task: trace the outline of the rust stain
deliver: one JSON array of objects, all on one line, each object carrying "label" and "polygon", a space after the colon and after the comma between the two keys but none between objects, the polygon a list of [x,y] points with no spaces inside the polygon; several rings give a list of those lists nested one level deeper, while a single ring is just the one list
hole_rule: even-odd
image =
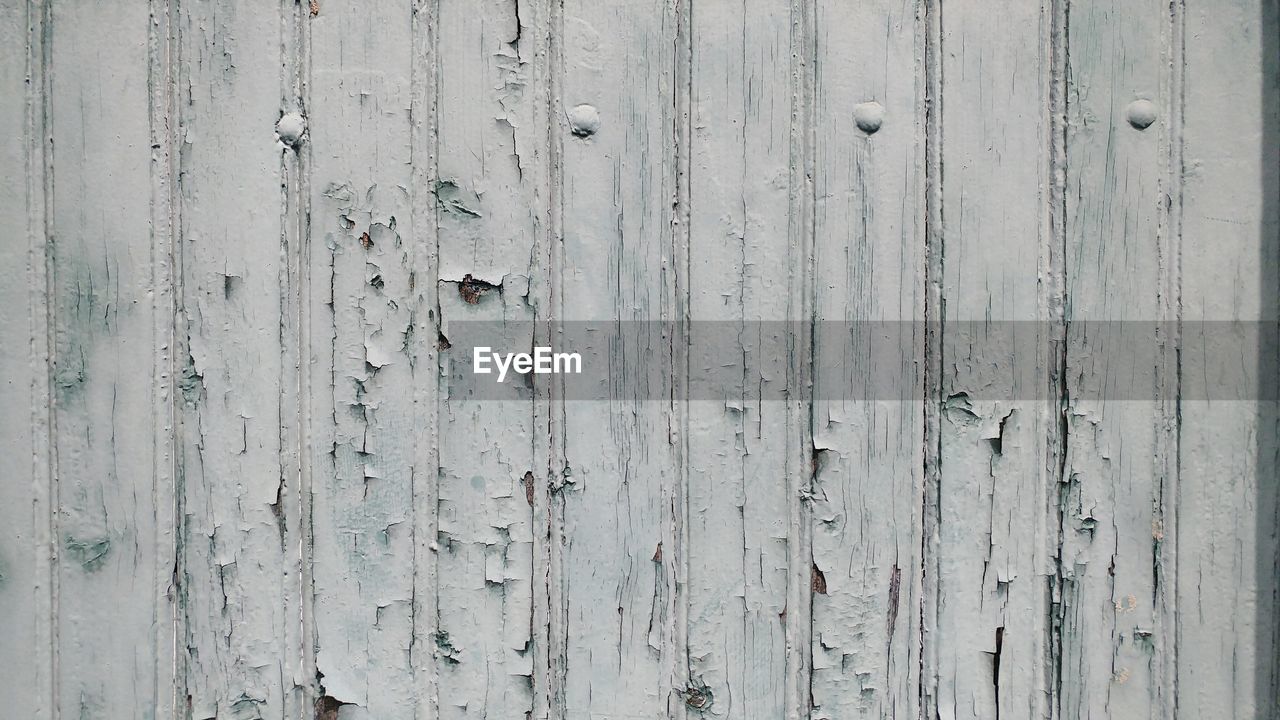
[{"label": "rust stain", "polygon": [[459,286],[459,296],[468,304],[478,304],[484,295],[497,287],[489,283],[473,278],[472,274],[466,274]]},{"label": "rust stain", "polygon": [[825,576],[815,563],[812,567],[811,580],[811,588],[814,593],[827,595],[827,585]]},{"label": "rust stain", "polygon": [[338,720],[339,716],[339,709],[343,704],[335,698],[327,695],[321,697],[316,701],[315,712],[315,716],[316,720]]},{"label": "rust stain", "polygon": [[711,702],[711,698],[710,693],[701,688],[690,687],[685,690],[685,701],[686,705],[692,708],[702,710],[709,706]]},{"label": "rust stain", "polygon": [[888,620],[888,635],[891,640],[894,633],[899,610],[900,598],[900,593],[901,571],[900,567],[895,563],[892,569],[889,591]]},{"label": "rust stain", "polygon": [[532,471],[527,471],[523,478],[523,483],[525,486],[526,498],[531,508],[534,504],[535,493],[534,486],[534,476]]}]

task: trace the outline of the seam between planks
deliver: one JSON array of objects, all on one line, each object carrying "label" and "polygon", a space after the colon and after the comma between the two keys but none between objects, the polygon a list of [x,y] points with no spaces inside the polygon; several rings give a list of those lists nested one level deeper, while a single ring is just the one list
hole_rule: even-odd
[{"label": "seam between planks", "polygon": [[438,178],[438,57],[436,41],[437,0],[417,0],[412,7],[412,67],[410,73],[410,172],[413,180],[410,190],[412,227],[427,238],[414,244],[412,265],[415,279],[420,270],[425,277],[416,280],[413,364],[415,426],[424,439],[415,445],[411,479],[414,561],[409,655],[415,695],[414,718],[430,720],[439,716],[436,666],[432,638],[438,625],[437,568],[436,540],[439,490],[438,419],[437,379],[439,375],[438,340],[440,336],[441,311],[438,292],[439,278],[439,239],[436,201],[431,191]]},{"label": "seam between planks", "polygon": [[154,416],[152,504],[156,521],[154,541],[156,545],[154,613],[154,714],[160,720],[179,717],[179,699],[184,692],[179,646],[182,629],[178,595],[180,506],[178,452],[181,414],[177,406],[176,377],[178,299],[180,295],[179,222],[176,186],[175,147],[176,89],[179,55],[176,51],[175,3],[168,0],[151,0],[148,44],[151,158],[151,276],[153,327],[152,411]]},{"label": "seam between planks", "polygon": [[[555,443],[554,420],[556,398],[562,395],[562,382],[556,375],[546,379],[534,378],[532,408],[533,421],[532,454],[534,471],[528,473],[526,490],[531,503],[532,566],[531,579],[531,641],[534,652],[531,707],[532,717],[544,720],[553,714],[556,705],[555,684],[559,675],[551,657],[558,644],[554,637],[556,599],[552,583],[555,552],[553,544],[554,498],[551,490],[554,467],[559,461]],[[559,216],[558,212],[560,147],[557,143],[556,100],[559,77],[557,72],[560,2],[536,2],[532,38],[535,43],[533,77],[536,101],[533,110],[535,128],[541,125],[546,154],[535,152],[533,173],[535,228],[533,269],[542,271],[546,281],[530,288],[534,309],[534,345],[551,345],[553,333],[550,321],[559,315],[554,304],[559,274],[558,256]]]},{"label": "seam between planks", "polygon": [[[169,158],[171,177],[169,220],[172,229],[173,317],[173,343],[174,373],[180,372],[175,363],[191,358],[189,316],[186,306],[186,270],[183,246],[181,167],[184,151],[182,145],[182,122],[179,109],[179,93],[183,75],[181,45],[181,16],[177,0],[165,0],[169,30],[170,67],[172,72],[169,103]],[[174,561],[173,576],[175,642],[174,647],[174,717],[182,717],[181,708],[191,706],[191,691],[187,681],[190,670],[190,646],[192,639],[188,614],[188,592],[186,580],[190,575],[187,565],[185,540],[188,536],[186,476],[186,413],[180,404],[184,401],[175,388],[172,400],[174,408],[174,493],[173,510],[175,514],[173,530]]]},{"label": "seam between planks", "polygon": [[[546,564],[541,590],[545,593],[547,637],[545,688],[534,696],[544,707],[535,706],[535,713],[540,710],[557,720],[566,718],[568,618],[564,589],[560,579],[563,575],[564,519],[566,505],[563,490],[568,440],[563,431],[567,423],[563,379],[553,374],[547,385],[547,425],[544,492],[535,493],[535,499],[546,498],[545,549],[538,555]],[[546,134],[548,154],[548,228],[545,255],[549,274],[546,292],[547,318],[552,324],[563,317],[563,243],[564,233],[563,124],[564,110],[561,100],[564,83],[564,0],[546,0],[548,6],[547,121]]]},{"label": "seam between planks", "polygon": [[790,201],[788,230],[790,254],[789,302],[801,321],[801,335],[792,339],[789,386],[795,394],[788,402],[788,436],[796,441],[796,453],[787,455],[788,513],[793,536],[788,542],[790,574],[785,631],[787,649],[784,708],[788,720],[799,720],[812,715],[812,608],[814,559],[812,550],[811,503],[815,471],[813,374],[815,359],[813,328],[816,289],[815,252],[816,206],[813,181],[815,138],[813,117],[817,50],[813,0],[792,0],[791,58]]},{"label": "seam between planks", "polygon": [[1063,633],[1067,612],[1064,589],[1067,578],[1063,565],[1067,526],[1066,505],[1069,434],[1068,336],[1066,318],[1067,243],[1066,218],[1066,71],[1070,49],[1068,43],[1070,0],[1049,0],[1044,9],[1045,43],[1048,47],[1046,72],[1048,81],[1044,110],[1049,120],[1046,141],[1045,185],[1049,190],[1045,211],[1045,240],[1048,244],[1048,290],[1044,299],[1053,328],[1049,331],[1049,347],[1053,352],[1049,394],[1056,406],[1048,409],[1058,417],[1045,425],[1051,431],[1046,458],[1051,493],[1046,493],[1045,504],[1051,508],[1048,530],[1052,532],[1054,568],[1046,573],[1046,610],[1050,613],[1046,627],[1046,644],[1049,660],[1045,667],[1049,695],[1047,713],[1051,717],[1063,717]]},{"label": "seam between planks", "polygon": [[1178,512],[1181,506],[1180,482],[1182,467],[1182,398],[1183,376],[1182,339],[1183,304],[1182,291],[1182,262],[1183,250],[1182,211],[1184,184],[1184,159],[1183,120],[1185,112],[1185,0],[1169,0],[1168,47],[1170,67],[1167,97],[1169,123],[1168,167],[1166,179],[1169,195],[1163,219],[1167,224],[1167,240],[1159,245],[1170,250],[1165,288],[1170,294],[1168,309],[1172,314],[1175,335],[1169,342],[1175,350],[1173,409],[1168,421],[1173,425],[1170,441],[1173,445],[1170,473],[1166,476],[1161,506],[1164,537],[1172,540],[1173,551],[1166,554],[1161,546],[1161,566],[1168,576],[1161,615],[1162,635],[1165,649],[1160,686],[1165,701],[1157,706],[1169,717],[1179,717],[1178,657],[1180,634],[1178,619],[1178,565],[1176,560]]},{"label": "seam between planks", "polygon": [[[27,7],[27,187],[30,293],[30,362],[36,369],[43,363],[43,372],[34,372],[31,391],[33,432],[32,462],[39,487],[35,488],[35,526],[34,561],[36,574],[48,587],[37,587],[36,649],[39,681],[35,691],[44,701],[37,701],[38,720],[58,718],[58,632],[57,521],[56,517],[57,497],[56,409],[52,393],[54,368],[52,355],[55,303],[47,302],[54,280],[51,258],[53,185],[50,93],[52,80],[48,71],[51,55],[51,9],[44,0],[29,0]],[[47,702],[47,714],[40,708]]]},{"label": "seam between planks", "polygon": [[936,546],[940,523],[941,409],[943,343],[945,316],[941,293],[944,262],[943,207],[941,198],[942,158],[941,150],[942,128],[941,124],[943,65],[940,59],[942,51],[942,0],[925,0],[923,10],[925,30],[924,79],[926,97],[924,138],[925,156],[925,241],[926,246],[925,293],[925,432],[923,453],[924,475],[921,570],[924,581],[921,601],[920,708],[924,717],[938,717],[936,678],[933,674],[938,666],[937,643],[929,636],[938,619],[938,575],[940,571]]},{"label": "seam between planks", "polygon": [[[558,262],[559,217],[555,207],[559,194],[559,152],[556,102],[558,77],[556,70],[559,1],[523,3],[516,1],[516,17],[522,42],[527,36],[533,44],[531,83],[534,89],[533,126],[541,130],[545,153],[535,148],[529,161],[530,171],[521,175],[532,179],[531,197],[534,225],[531,275],[541,275],[546,281],[532,284],[529,293],[533,309],[533,341],[536,346],[554,345],[553,321],[558,315],[554,301],[560,269]],[[533,654],[531,717],[544,720],[552,714],[555,672],[550,658],[554,642],[552,637],[553,517],[552,478],[557,464],[563,465],[556,452],[553,421],[557,400],[563,393],[563,380],[554,375],[549,378],[534,378],[530,412],[533,430],[530,440],[533,467],[544,469],[527,473],[525,490],[529,497],[533,552],[531,558],[530,650]],[[526,10],[530,16],[528,25],[524,24]]]},{"label": "seam between planks", "polygon": [[[308,719],[318,696],[312,609],[311,514],[312,470],[310,372],[309,368],[311,312],[310,291],[310,142],[301,139],[281,152],[281,309],[280,348],[282,355],[280,385],[280,503],[292,487],[292,495],[285,509],[285,538],[284,598],[286,605],[283,664],[292,669],[292,677],[282,677],[283,711],[286,718]],[[283,0],[280,7],[281,79],[280,113],[294,112],[310,120],[307,111],[307,85],[310,53],[308,5]]]},{"label": "seam between planks", "polygon": [[[674,49],[675,90],[673,100],[673,128],[675,181],[672,222],[672,261],[674,265],[674,322],[671,326],[671,411],[677,419],[675,484],[670,501],[671,527],[667,528],[673,551],[664,556],[665,571],[673,576],[667,616],[666,675],[674,692],[682,686],[694,687],[690,671],[687,580],[690,570],[689,533],[689,442],[690,422],[688,387],[690,372],[690,324],[692,272],[691,255],[692,189],[690,183],[693,89],[693,0],[674,0],[676,27]],[[668,699],[668,716],[674,718],[688,717],[689,706],[674,693]]]}]

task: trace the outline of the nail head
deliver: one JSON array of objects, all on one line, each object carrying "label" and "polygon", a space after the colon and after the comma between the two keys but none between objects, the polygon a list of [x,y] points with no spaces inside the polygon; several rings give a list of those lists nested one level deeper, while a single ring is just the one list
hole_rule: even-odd
[{"label": "nail head", "polygon": [[855,106],[853,115],[857,127],[869,136],[879,130],[882,124],[884,115],[884,107],[876,101],[868,101]]},{"label": "nail head", "polygon": [[568,119],[572,134],[579,137],[588,137],[597,132],[600,126],[600,116],[598,111],[594,106],[587,104],[579,104],[568,111]]},{"label": "nail head", "polygon": [[276,133],[279,141],[289,146],[296,146],[301,140],[306,128],[305,119],[298,113],[285,113],[276,124]]},{"label": "nail head", "polygon": [[1144,130],[1153,124],[1156,118],[1156,107],[1150,100],[1144,99],[1139,99],[1130,103],[1126,111],[1127,120],[1132,127],[1139,130]]}]

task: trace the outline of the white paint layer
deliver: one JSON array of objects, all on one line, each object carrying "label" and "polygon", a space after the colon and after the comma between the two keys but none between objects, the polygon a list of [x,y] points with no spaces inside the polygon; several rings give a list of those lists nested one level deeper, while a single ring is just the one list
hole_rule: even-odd
[{"label": "white paint layer", "polygon": [[[1279,350],[1273,332],[1229,350],[1203,342],[1201,320],[1276,321],[1280,311],[1280,11],[1273,0],[988,2],[800,0],[281,0],[0,0],[0,223],[0,435],[8,471],[0,485],[0,691],[7,717],[208,720],[1014,719],[1267,718],[1280,690]],[[608,370],[610,400],[574,400],[572,375],[529,372],[539,347],[580,354],[583,371]],[[699,372],[741,378],[735,392],[688,398]],[[870,321],[901,324],[893,343],[849,328]],[[1161,321],[1110,336],[1081,321]],[[1155,352],[1129,363],[1118,342],[1140,341]],[[493,389],[478,397],[474,369],[489,361]],[[557,320],[596,322],[597,332],[560,333]],[[901,397],[876,394],[882,376],[895,377]],[[1021,392],[1002,388],[1017,363]]]}]

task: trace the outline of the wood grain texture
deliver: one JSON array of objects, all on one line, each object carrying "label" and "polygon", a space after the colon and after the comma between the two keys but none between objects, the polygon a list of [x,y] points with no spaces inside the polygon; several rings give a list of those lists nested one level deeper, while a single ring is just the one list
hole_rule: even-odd
[{"label": "wood grain texture", "polygon": [[[479,344],[499,348],[531,348],[536,304],[529,294],[537,241],[531,146],[543,140],[535,134],[533,107],[540,100],[530,66],[538,30],[511,0],[480,3],[446,2],[439,4],[438,179],[434,185],[438,211],[440,345],[446,389],[440,398],[437,629],[440,718],[524,717],[533,710],[534,491],[543,473],[534,473],[534,447],[545,442],[536,429],[531,386],[510,382],[496,401],[476,402],[463,391],[472,365],[464,350]],[[472,290],[474,281],[487,283],[484,290]]]},{"label": "wood grain texture", "polygon": [[[620,381],[615,401],[567,404],[556,431],[562,440],[565,465],[557,479],[552,548],[560,574],[554,579],[552,632],[562,637],[563,694],[556,712],[566,717],[631,718],[670,716],[685,707],[685,682],[671,670],[683,651],[672,643],[676,604],[681,601],[676,575],[683,550],[677,540],[677,495],[682,479],[679,451],[683,429],[677,406],[671,405],[675,339],[658,321],[678,319],[674,295],[681,262],[673,234],[677,141],[673,102],[680,87],[674,75],[677,17],[672,5],[661,0],[614,4],[574,0],[564,4],[561,20],[562,116],[556,118],[562,149],[560,174],[563,247],[555,292],[563,320],[621,323],[615,342],[595,341],[574,349],[586,363],[604,363]],[[599,117],[599,127],[588,134],[575,119],[591,118],[592,109]]]},{"label": "wood grain texture", "polygon": [[[814,340],[815,381],[812,417],[815,462],[813,496],[813,566],[823,585],[813,596],[813,718],[915,717],[920,711],[923,472],[923,405],[915,401],[922,391],[925,298],[924,187],[924,78],[921,72],[925,37],[917,4],[818,2],[816,12],[814,316],[819,319]],[[846,42],[841,27],[868,27],[863,42]],[[896,388],[882,387],[877,378],[895,376]],[[870,322],[888,330],[886,334],[866,332]]]},{"label": "wood grain texture", "polygon": [[[939,195],[939,309],[936,318],[941,321],[938,468],[931,565],[936,575],[936,615],[925,637],[933,646],[937,714],[943,718],[1048,717],[1052,693],[1047,673],[1049,626],[1046,586],[1050,570],[1049,497],[1058,469],[1058,378],[1052,324],[1058,314],[1055,276],[1061,272],[1048,219],[1051,173],[1050,87],[1053,73],[1047,48],[1050,13],[1034,3],[1003,3],[939,7],[936,59],[940,91],[935,101],[940,159],[935,177]],[[1019,368],[1035,370],[1028,385],[1009,382]]]},{"label": "wood grain texture", "polygon": [[[153,273],[166,250],[153,246],[152,208],[151,7],[147,2],[51,4],[43,32],[47,48],[47,169],[49,294],[52,316],[54,499],[54,652],[56,713],[106,716],[137,713],[145,717],[164,717],[172,711],[175,691],[171,655],[161,654],[159,626],[174,626],[170,601],[176,541],[166,528],[173,521],[172,478],[161,475],[156,438],[172,433],[170,413],[156,413],[166,382],[155,361],[154,328],[171,323],[171,283]],[[115,38],[112,44],[99,43],[103,34]]]},{"label": "wood grain texture", "polygon": [[296,364],[296,350],[284,330],[289,306],[288,258],[282,153],[287,151],[276,139],[273,127],[279,116],[282,15],[278,7],[256,3],[187,3],[178,18],[184,72],[179,81],[183,330],[185,337],[180,383],[184,435],[182,484],[184,641],[190,659],[185,668],[188,700],[193,717],[254,716],[283,718],[294,681],[286,635],[300,588],[288,583],[289,558],[298,548],[298,527],[286,520],[286,508],[298,489],[289,471],[282,430],[296,424],[284,399],[286,363]]},{"label": "wood grain texture", "polygon": [[[1165,390],[1178,381],[1172,352],[1119,363],[1136,334],[1151,348],[1168,341],[1169,325],[1135,322],[1126,334],[1096,330],[1111,321],[1170,320],[1176,310],[1169,290],[1176,273],[1175,248],[1163,199],[1173,180],[1169,167],[1170,66],[1164,54],[1172,30],[1164,3],[1073,2],[1063,36],[1066,46],[1064,187],[1061,208],[1064,239],[1065,320],[1076,323],[1065,337],[1064,415],[1065,455],[1057,488],[1058,558],[1055,597],[1061,622],[1058,658],[1059,711],[1063,717],[1170,717],[1173,713],[1172,691],[1162,674],[1173,651],[1167,635],[1171,565],[1177,543],[1165,521],[1171,511],[1172,483],[1164,477],[1177,453],[1170,431],[1176,421]],[[1159,123],[1140,130],[1128,121],[1133,103],[1144,101],[1160,106]]]},{"label": "wood grain texture", "polygon": [[[690,237],[688,268],[691,367],[710,372],[727,356],[735,360],[731,372],[742,379],[718,401],[699,397],[688,406],[687,540],[689,704],[709,718],[783,718],[788,665],[786,612],[790,578],[789,506],[800,501],[787,482],[790,457],[800,453],[792,439],[797,429],[786,405],[775,400],[781,391],[800,388],[785,356],[778,353],[782,322],[799,317],[799,295],[781,269],[789,267],[790,247],[778,239],[787,237],[792,187],[790,28],[793,9],[789,3],[768,0],[737,7],[726,5],[693,6],[690,18],[690,106],[688,226]],[[736,337],[738,345],[728,351],[722,343]]]},{"label": "wood grain texture", "polygon": [[0,401],[15,411],[0,416],[0,433],[12,458],[8,478],[0,486],[0,600],[0,635],[8,639],[0,653],[0,675],[5,676],[12,712],[24,717],[49,718],[52,708],[47,686],[51,659],[48,647],[50,586],[49,569],[39,550],[48,544],[50,478],[47,465],[48,414],[47,319],[43,298],[45,281],[42,172],[30,163],[43,164],[43,132],[40,123],[42,87],[26,83],[33,63],[39,63],[40,43],[31,26],[40,27],[25,5],[11,2],[0,7],[0,93],[9,100],[0,107],[0,156],[5,167],[24,170],[25,182],[7,182],[0,191],[0,220],[12,233],[0,247],[0,259],[9,270],[0,281],[0,303],[5,308],[0,324]]},{"label": "wood grain texture", "polygon": [[415,372],[414,314],[422,310],[416,290],[416,231],[411,204],[411,70],[414,54],[412,10],[406,3],[366,8],[332,2],[310,18],[309,117],[311,212],[311,286],[327,307],[312,305],[310,351],[318,372],[313,374],[313,454],[312,499],[313,574],[316,662],[322,696],[341,720],[413,718],[417,704],[428,701],[417,692],[411,646],[414,636],[415,492],[417,444],[430,441],[417,425],[414,384],[432,380]]},{"label": "wood grain texture", "polygon": [[[1240,353],[1224,353],[1202,343],[1183,347],[1177,507],[1177,707],[1181,718],[1264,717],[1276,713],[1276,536],[1275,509],[1276,465],[1275,346],[1248,334],[1251,325],[1232,328]],[[1181,318],[1185,327],[1214,320],[1266,321],[1272,328],[1279,315],[1276,296],[1277,224],[1274,135],[1277,113],[1274,3],[1236,1],[1209,9],[1187,5],[1177,17],[1185,44],[1179,88],[1182,102],[1180,174]],[[1250,387],[1271,387],[1270,401],[1259,404]],[[1212,48],[1229,45],[1239,54],[1236,62]],[[1242,380],[1239,393],[1227,394],[1214,388],[1232,389],[1232,377]]]},{"label": "wood grain texture", "polygon": [[[1280,689],[1279,332],[1280,7],[1274,0],[989,2],[789,0],[282,0],[278,2],[0,0],[0,154],[14,181],[0,187],[0,262],[0,431],[10,470],[0,488],[0,691],[11,717],[242,720],[757,718],[1272,718]],[[567,341],[610,380],[586,391],[565,377],[533,376],[483,389],[473,381],[471,346],[522,351]]]}]

